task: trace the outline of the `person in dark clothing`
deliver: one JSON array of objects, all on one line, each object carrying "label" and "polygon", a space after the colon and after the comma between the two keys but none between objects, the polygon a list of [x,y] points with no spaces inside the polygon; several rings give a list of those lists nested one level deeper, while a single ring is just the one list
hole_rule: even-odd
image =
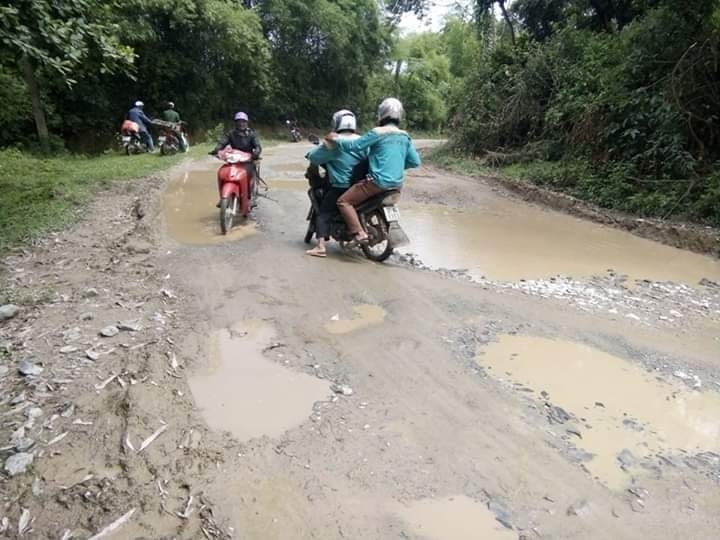
[{"label": "person in dark clothing", "polygon": [[163,120],[177,125],[172,131],[177,139],[180,152],[187,152],[187,142],[181,122],[181,118],[179,114],[175,109],[175,104],[170,101],[167,104],[167,109],[162,114]]},{"label": "person in dark clothing", "polygon": [[[218,141],[215,147],[209,154],[215,156],[221,150],[229,145],[231,148],[243,151],[252,154],[254,160],[259,160],[262,152],[262,147],[258,137],[255,131],[249,127],[249,118],[247,114],[243,112],[237,112],[234,116],[235,127],[231,130],[225,133]],[[246,165],[249,174],[257,181],[258,172],[254,161]],[[220,207],[220,201],[216,206]]]},{"label": "person in dark clothing", "polygon": [[259,139],[255,131],[249,128],[249,118],[247,114],[243,112],[239,112],[234,115],[235,128],[227,132],[220,138],[217,144],[210,154],[215,156],[221,150],[229,145],[234,149],[244,151],[252,154],[256,160],[261,156],[262,148]]},{"label": "person in dark clothing", "polygon": [[149,132],[148,126],[153,123],[153,120],[146,116],[143,110],[144,104],[142,101],[136,101],[133,108],[130,109],[127,115],[127,119],[135,123],[139,126],[139,134],[142,141],[146,144],[149,151],[154,152],[154,143],[152,137]]}]

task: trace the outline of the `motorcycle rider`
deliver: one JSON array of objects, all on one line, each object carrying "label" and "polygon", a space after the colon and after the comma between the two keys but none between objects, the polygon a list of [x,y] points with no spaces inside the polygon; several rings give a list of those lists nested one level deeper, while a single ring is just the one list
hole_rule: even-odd
[{"label": "motorcycle rider", "polygon": [[388,190],[401,189],[404,181],[404,170],[420,166],[421,160],[408,133],[398,128],[404,113],[403,105],[398,99],[390,97],[380,103],[377,114],[378,126],[356,140],[347,140],[339,137],[338,133],[330,133],[325,138],[331,148],[335,146],[343,151],[367,151],[369,172],[366,178],[349,189],[338,199],[337,206],[356,242],[367,243],[368,235],[362,228],[355,206],[376,195]]},{"label": "motorcycle rider", "polygon": [[[319,211],[316,221],[317,227],[316,232],[317,246],[307,251],[306,254],[317,257],[326,257],[326,249],[325,244],[330,236],[330,219],[337,210],[337,200],[350,186],[354,171],[361,162],[366,159],[366,153],[362,151],[343,152],[337,146],[331,149],[324,144],[308,152],[305,157],[314,165],[323,165],[326,169],[330,185],[321,202]],[[349,110],[343,109],[334,113],[332,119],[332,131],[338,134],[338,140],[354,141],[360,138],[356,131],[356,116]]]},{"label": "motorcycle rider", "polygon": [[[237,112],[234,116],[235,127],[231,130],[227,132],[221,137],[213,150],[209,154],[215,156],[221,150],[229,145],[231,148],[243,151],[252,154],[254,160],[258,160],[262,152],[262,147],[255,131],[249,127],[249,116],[244,112]],[[247,164],[247,171],[255,181],[257,178],[257,168],[254,161]],[[220,182],[218,182],[219,193],[221,187]],[[216,206],[220,207],[220,201]]]},{"label": "motorcycle rider", "polygon": [[[171,101],[167,101],[167,109],[163,111],[162,116],[164,121],[179,124],[181,123],[181,118],[179,114],[175,109],[175,104]],[[180,125],[177,129],[172,129],[178,141],[179,150],[185,153],[187,146],[185,136]]]},{"label": "motorcycle rider", "polygon": [[130,109],[127,115],[127,120],[128,120],[137,124],[139,128],[139,135],[141,139],[146,145],[149,152],[154,152],[154,143],[151,134],[149,133],[148,126],[153,123],[153,120],[146,116],[143,110],[144,104],[143,102],[138,100],[134,103],[134,107]]},{"label": "motorcycle rider", "polygon": [[163,120],[169,122],[175,123],[179,123],[181,120],[179,113],[175,109],[175,104],[171,101],[167,101],[167,108],[162,114]]}]

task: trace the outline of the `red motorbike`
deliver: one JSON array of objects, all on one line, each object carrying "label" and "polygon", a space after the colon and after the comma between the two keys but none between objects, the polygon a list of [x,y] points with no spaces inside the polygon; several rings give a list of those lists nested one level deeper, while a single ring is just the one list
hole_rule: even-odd
[{"label": "red motorbike", "polygon": [[232,227],[236,214],[247,218],[251,210],[256,204],[258,193],[258,186],[257,171],[254,163],[255,159],[252,154],[234,149],[229,146],[217,153],[218,158],[225,162],[219,169],[217,174],[220,197],[220,225],[222,234],[226,234]]}]

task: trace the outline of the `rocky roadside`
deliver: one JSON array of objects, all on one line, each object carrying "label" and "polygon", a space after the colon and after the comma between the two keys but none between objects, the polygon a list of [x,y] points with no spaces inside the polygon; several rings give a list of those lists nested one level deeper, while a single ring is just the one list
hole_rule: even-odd
[{"label": "rocky roadside", "polygon": [[174,343],[189,327],[181,318],[182,294],[170,288],[168,270],[157,266],[155,235],[158,220],[151,210],[168,176],[162,175],[114,185],[86,209],[83,221],[67,231],[50,234],[31,247],[16,249],[2,261],[3,285],[0,296],[0,533],[12,538],[103,538],[122,528],[124,537],[144,536],[128,520],[134,513],[155,514],[156,539],[173,530],[173,538],[228,538],[230,533],[215,522],[211,504],[197,484],[198,472],[213,463],[213,440],[201,441],[206,434],[204,424],[196,415],[183,372],[188,359],[177,356]]}]

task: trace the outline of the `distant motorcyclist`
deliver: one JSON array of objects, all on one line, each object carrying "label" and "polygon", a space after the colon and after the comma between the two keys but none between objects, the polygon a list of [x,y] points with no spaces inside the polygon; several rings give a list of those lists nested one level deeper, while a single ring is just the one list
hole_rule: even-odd
[{"label": "distant motorcyclist", "polygon": [[378,126],[356,140],[347,140],[334,133],[328,134],[326,140],[330,147],[336,146],[342,151],[367,151],[369,172],[366,179],[352,186],[338,200],[337,206],[355,240],[360,243],[368,243],[368,235],[362,228],[355,206],[376,195],[388,190],[401,188],[404,181],[404,169],[420,166],[421,160],[409,135],[399,127],[404,111],[402,104],[397,98],[385,98],[378,107]]},{"label": "distant motorcyclist", "polygon": [[151,135],[149,132],[148,126],[153,123],[153,120],[146,116],[143,110],[144,104],[143,102],[138,100],[134,103],[134,107],[129,110],[127,114],[127,120],[128,120],[137,124],[139,128],[139,135],[142,141],[146,144],[148,151],[153,152],[154,150],[154,143]]},{"label": "distant motorcyclist", "polygon": [[[243,151],[252,154],[255,161],[260,158],[262,151],[262,147],[258,137],[255,131],[249,127],[249,116],[244,112],[237,112],[234,116],[235,127],[231,130],[225,133],[218,141],[215,147],[209,154],[216,156],[218,152],[229,145],[231,148]],[[257,179],[257,168],[254,162],[247,164],[248,172]],[[218,201],[218,208],[220,204]]]},{"label": "distant motorcyclist", "polygon": [[175,110],[175,106],[174,102],[170,101],[167,104],[167,108],[162,114],[163,120],[169,122],[175,123],[179,123],[181,120],[179,113]]},{"label": "distant motorcyclist", "polygon": [[[336,146],[330,149],[328,145],[323,144],[308,152],[305,157],[314,165],[323,165],[326,169],[330,187],[326,192],[321,202],[319,211],[316,221],[316,235],[318,242],[317,246],[305,252],[309,255],[319,257],[326,257],[325,242],[330,238],[330,222],[332,215],[337,212],[337,199],[350,187],[354,174],[366,158],[366,151],[342,151]],[[360,138],[356,133],[356,116],[349,110],[343,109],[334,113],[332,119],[332,131],[338,134],[338,140],[354,141]]]},{"label": "distant motorcyclist", "polygon": [[185,152],[187,148],[186,138],[181,125],[181,118],[179,114],[175,109],[175,104],[171,101],[167,101],[167,109],[161,114],[164,121],[173,123],[178,125],[177,129],[172,129],[178,141],[179,151]]}]

